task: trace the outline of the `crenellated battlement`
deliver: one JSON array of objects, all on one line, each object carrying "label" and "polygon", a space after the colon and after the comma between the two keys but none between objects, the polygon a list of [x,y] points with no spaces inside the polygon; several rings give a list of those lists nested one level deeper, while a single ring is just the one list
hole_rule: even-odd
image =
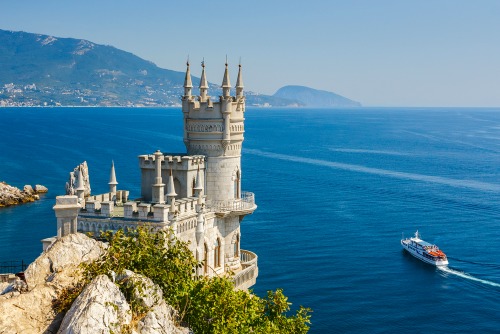
[{"label": "crenellated battlement", "polygon": [[[162,169],[183,170],[188,170],[197,169],[199,165],[200,169],[204,169],[205,160],[205,156],[201,155],[190,155],[181,154],[177,155],[162,155],[161,166]],[[139,160],[139,164],[141,169],[155,169],[156,158],[156,154],[149,154],[147,155],[142,155],[138,156]]]}]

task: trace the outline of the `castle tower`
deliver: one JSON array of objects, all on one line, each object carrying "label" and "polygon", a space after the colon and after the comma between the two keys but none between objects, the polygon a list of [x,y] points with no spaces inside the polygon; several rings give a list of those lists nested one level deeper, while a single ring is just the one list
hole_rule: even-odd
[{"label": "castle tower", "polygon": [[[217,102],[211,102],[207,94],[208,87],[205,69],[205,64],[203,61],[200,85],[200,97],[197,102],[186,94],[183,98],[184,130],[184,141],[189,155],[206,155],[205,185],[204,192],[210,200],[221,201],[239,199],[241,195],[240,181],[241,177],[241,150],[244,137],[244,123],[245,101],[243,94],[243,89],[240,64],[236,89],[240,96],[230,96],[230,83],[228,66],[226,61],[222,84],[223,93]],[[184,89],[187,93],[189,87],[189,83],[187,80]],[[186,78],[190,74],[188,65],[186,73]]]}]

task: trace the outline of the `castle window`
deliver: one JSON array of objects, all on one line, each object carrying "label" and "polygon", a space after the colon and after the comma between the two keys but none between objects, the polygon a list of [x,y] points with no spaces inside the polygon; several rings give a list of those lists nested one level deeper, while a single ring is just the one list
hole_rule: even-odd
[{"label": "castle window", "polygon": [[238,233],[236,236],[236,238],[234,244],[234,257],[238,257],[239,255],[239,248],[240,238]]},{"label": "castle window", "polygon": [[207,274],[208,272],[208,247],[206,243],[204,245],[204,258],[203,262],[204,274]]},{"label": "castle window", "polygon": [[220,267],[220,251],[221,249],[220,242],[219,238],[217,238],[214,247],[214,266],[215,268]]},{"label": "castle window", "polygon": [[196,180],[197,179],[193,178],[192,187],[192,197],[195,197],[195,190],[196,184]]},{"label": "castle window", "polygon": [[236,174],[234,182],[234,194],[236,199],[239,199],[240,197],[240,170],[236,171]]}]

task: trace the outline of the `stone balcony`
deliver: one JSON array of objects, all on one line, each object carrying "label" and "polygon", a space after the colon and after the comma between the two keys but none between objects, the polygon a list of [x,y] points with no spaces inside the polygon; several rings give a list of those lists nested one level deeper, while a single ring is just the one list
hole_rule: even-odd
[{"label": "stone balcony", "polygon": [[219,201],[211,200],[207,200],[206,204],[207,210],[217,213],[221,213],[225,214],[229,213],[233,213],[237,215],[244,215],[253,213],[257,207],[255,203],[255,197],[254,193],[248,192],[242,192],[241,198],[235,199],[225,200]]},{"label": "stone balcony", "polygon": [[242,270],[236,273],[233,279],[234,284],[236,289],[242,290],[246,290],[255,284],[258,274],[258,267],[257,262],[258,256],[254,253],[247,250],[240,249],[240,261],[242,268]]}]

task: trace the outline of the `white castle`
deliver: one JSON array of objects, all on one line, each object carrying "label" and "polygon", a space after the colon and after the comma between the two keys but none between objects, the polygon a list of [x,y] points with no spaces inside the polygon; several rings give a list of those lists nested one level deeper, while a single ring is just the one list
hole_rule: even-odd
[{"label": "white castle", "polygon": [[215,102],[208,94],[208,85],[203,61],[199,88],[200,96],[192,96],[192,82],[188,61],[185,78],[182,105],[184,132],[183,139],[187,149],[187,154],[169,154],[158,151],[138,157],[141,170],[141,201],[128,201],[129,191],[118,190],[114,163],[111,167],[108,193],[97,195],[89,195],[88,175],[84,178],[81,167],[76,175],[76,187],[73,195],[58,196],[54,208],[57,219],[57,237],[42,240],[45,249],[57,238],[76,232],[91,232],[97,237],[101,231],[131,228],[146,224],[158,230],[171,228],[180,240],[189,241],[189,246],[196,259],[204,263],[199,273],[211,276],[234,272],[235,287],[245,289],[255,284],[258,273],[256,254],[240,248],[241,240],[241,220],[257,208],[253,193],[241,191],[241,151],[244,138],[244,123],[245,101],[241,68],[239,64],[235,97],[230,94],[230,80],[226,61],[222,85],[222,94]]}]

